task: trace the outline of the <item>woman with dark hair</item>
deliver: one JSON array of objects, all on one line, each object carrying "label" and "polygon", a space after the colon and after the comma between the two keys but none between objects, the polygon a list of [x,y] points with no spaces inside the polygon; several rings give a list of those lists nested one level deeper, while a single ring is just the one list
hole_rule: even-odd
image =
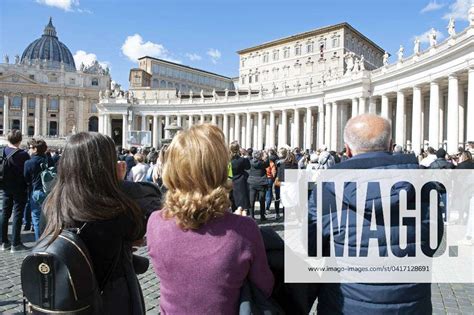
[{"label": "woman with dark hair", "polygon": [[250,169],[250,163],[249,159],[245,158],[240,155],[240,145],[236,142],[230,145],[231,162],[232,170],[232,199],[233,203],[232,208],[234,210],[240,207],[244,210],[248,210],[250,205],[249,198],[248,184],[247,183],[248,173],[249,172],[245,171]]},{"label": "woman with dark hair", "polygon": [[105,314],[145,314],[144,304],[139,284],[132,265],[132,244],[143,238],[145,221],[144,215],[136,203],[123,193],[120,186],[114,141],[110,137],[97,133],[90,133],[82,132],[71,136],[58,165],[57,181],[53,189],[46,199],[43,207],[47,223],[43,236],[52,235],[54,240],[64,228],[82,228],[80,236],[86,245],[90,253],[98,283],[102,283],[107,279],[102,296]]}]

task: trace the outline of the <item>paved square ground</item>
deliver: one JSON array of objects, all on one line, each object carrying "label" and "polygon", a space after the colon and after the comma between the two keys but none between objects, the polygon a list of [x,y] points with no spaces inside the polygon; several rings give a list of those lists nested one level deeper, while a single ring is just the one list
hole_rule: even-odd
[{"label": "paved square ground", "polygon": [[[25,254],[12,254],[9,252],[0,252],[0,314],[21,314],[23,309],[20,275],[20,267]],[[474,314],[474,284],[432,284],[432,292],[433,314]],[[139,276],[139,278],[145,299],[147,314],[159,314],[160,290],[160,284],[151,267],[145,274]],[[273,215],[268,215],[269,220],[263,225],[274,227],[281,235],[283,227],[281,220],[276,223],[273,219]],[[26,245],[33,246],[34,237],[32,232],[22,232],[22,238]],[[138,250],[138,254],[145,256],[147,255],[145,248]]]}]

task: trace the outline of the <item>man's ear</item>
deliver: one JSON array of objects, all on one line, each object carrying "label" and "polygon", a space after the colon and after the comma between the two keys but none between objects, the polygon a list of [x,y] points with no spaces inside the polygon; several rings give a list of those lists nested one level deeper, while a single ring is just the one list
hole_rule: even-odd
[{"label": "man's ear", "polygon": [[344,144],[346,150],[346,154],[349,158],[353,157],[352,151],[348,145],[346,144]]}]

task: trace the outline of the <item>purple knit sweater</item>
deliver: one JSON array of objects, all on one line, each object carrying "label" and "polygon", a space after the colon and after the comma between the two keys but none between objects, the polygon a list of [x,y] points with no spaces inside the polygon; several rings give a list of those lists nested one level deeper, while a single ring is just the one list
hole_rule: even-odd
[{"label": "purple knit sweater", "polygon": [[222,217],[209,222],[197,230],[184,231],[178,227],[174,219],[164,220],[161,210],[152,214],[148,222],[147,231],[147,239],[148,247],[154,269],[160,280],[160,287],[161,295],[160,306],[162,314],[237,314],[241,287],[246,277],[267,296],[271,295],[274,279],[268,265],[263,240],[256,224],[251,218],[243,217],[228,213]]}]

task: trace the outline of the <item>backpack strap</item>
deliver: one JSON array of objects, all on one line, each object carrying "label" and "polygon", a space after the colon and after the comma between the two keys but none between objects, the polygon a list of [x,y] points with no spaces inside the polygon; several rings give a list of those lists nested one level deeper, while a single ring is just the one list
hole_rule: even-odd
[{"label": "backpack strap", "polygon": [[[21,150],[17,148],[15,150],[8,155],[6,156],[6,160],[9,160],[13,155],[19,151]],[[5,152],[2,152],[2,157],[4,153]]]}]

